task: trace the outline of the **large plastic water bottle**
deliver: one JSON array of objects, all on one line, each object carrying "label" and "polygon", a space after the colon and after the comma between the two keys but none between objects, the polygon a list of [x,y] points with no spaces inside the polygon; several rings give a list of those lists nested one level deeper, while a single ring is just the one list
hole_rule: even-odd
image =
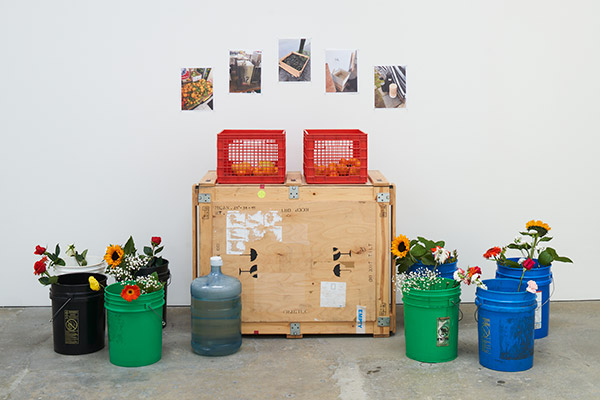
[{"label": "large plastic water bottle", "polygon": [[196,278],[191,285],[191,303],[192,335],[191,344],[193,351],[200,355],[211,356],[220,356],[234,353],[240,348],[242,340],[241,333],[241,283],[237,278],[222,274],[221,269],[223,262],[220,256],[211,257],[211,272],[207,275]]}]

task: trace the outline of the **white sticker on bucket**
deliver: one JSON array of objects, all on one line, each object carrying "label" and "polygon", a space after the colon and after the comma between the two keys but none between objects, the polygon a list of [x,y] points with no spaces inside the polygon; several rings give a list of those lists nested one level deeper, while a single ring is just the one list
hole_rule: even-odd
[{"label": "white sticker on bucket", "polygon": [[357,306],[357,310],[356,329],[356,333],[359,334],[365,334],[366,332],[366,307],[358,305]]},{"label": "white sticker on bucket", "polygon": [[535,311],[535,329],[541,329],[542,325],[542,293],[541,291],[537,291],[536,293],[537,307]]}]

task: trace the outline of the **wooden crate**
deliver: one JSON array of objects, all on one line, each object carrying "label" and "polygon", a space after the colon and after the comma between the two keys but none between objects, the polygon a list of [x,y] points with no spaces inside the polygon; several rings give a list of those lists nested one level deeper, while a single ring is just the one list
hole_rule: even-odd
[{"label": "wooden crate", "polygon": [[219,255],[223,258],[223,273],[240,278],[242,285],[242,334],[283,334],[296,339],[305,334],[371,334],[376,337],[386,337],[395,330],[396,307],[390,244],[394,235],[395,189],[379,171],[369,171],[369,180],[366,184],[344,185],[308,185],[300,172],[287,172],[285,184],[257,185],[216,184],[216,171],[209,171],[193,189],[193,278],[210,273],[210,256]]}]

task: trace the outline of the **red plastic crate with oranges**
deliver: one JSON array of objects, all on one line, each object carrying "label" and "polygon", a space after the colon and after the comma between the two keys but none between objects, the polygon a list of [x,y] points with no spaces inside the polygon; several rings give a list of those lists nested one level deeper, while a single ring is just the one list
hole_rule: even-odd
[{"label": "red plastic crate with oranges", "polygon": [[284,182],[286,170],[285,130],[225,130],[217,135],[217,183],[252,184],[259,184],[268,183],[279,184]]},{"label": "red plastic crate with oranges", "polygon": [[367,183],[367,134],[359,130],[304,130],[304,172],[307,183],[326,184],[352,184]]}]

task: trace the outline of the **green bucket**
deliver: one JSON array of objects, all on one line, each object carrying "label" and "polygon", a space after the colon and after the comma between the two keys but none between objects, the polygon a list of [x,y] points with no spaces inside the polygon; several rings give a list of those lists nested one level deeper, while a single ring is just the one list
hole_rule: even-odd
[{"label": "green bucket", "polygon": [[141,295],[135,300],[129,302],[121,297],[121,293],[126,283],[118,282],[105,287],[105,307],[107,311],[107,321],[109,352],[110,362],[115,365],[126,367],[138,367],[153,364],[161,359],[162,347],[162,308],[164,304],[164,290]]},{"label": "green bucket", "polygon": [[455,281],[443,278],[432,290],[411,289],[403,295],[405,332],[406,352],[407,357],[418,361],[432,363],[451,361],[457,357],[458,320],[460,297],[460,286],[453,287],[446,289],[447,285],[453,285]]}]

